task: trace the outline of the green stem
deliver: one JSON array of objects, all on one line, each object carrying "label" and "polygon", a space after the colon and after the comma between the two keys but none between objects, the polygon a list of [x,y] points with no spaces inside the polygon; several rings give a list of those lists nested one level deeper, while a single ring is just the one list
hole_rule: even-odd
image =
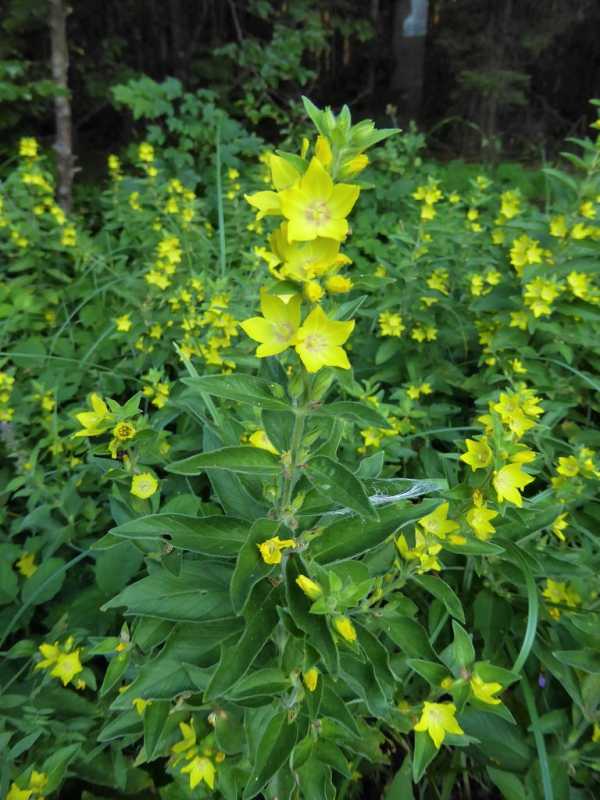
[{"label": "green stem", "polygon": [[226,274],[226,247],[223,204],[222,182],[221,167],[222,169],[221,158],[220,133],[220,127],[217,126],[216,135],[216,179],[217,201],[218,225],[219,247],[219,254],[220,272],[221,278],[225,278]]},{"label": "green stem", "polygon": [[305,411],[303,407],[295,409],[295,415],[290,446],[290,463],[288,471],[284,474],[282,487],[280,495],[279,512],[280,516],[285,513],[291,503],[293,490],[297,480],[297,469],[299,465],[299,453],[304,432],[305,422]]}]

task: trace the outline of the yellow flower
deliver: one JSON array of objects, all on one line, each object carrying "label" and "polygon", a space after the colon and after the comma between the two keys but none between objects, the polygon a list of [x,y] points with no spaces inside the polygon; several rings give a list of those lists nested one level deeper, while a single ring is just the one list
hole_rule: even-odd
[{"label": "yellow flower", "polygon": [[29,788],[36,794],[43,794],[46,785],[48,781],[48,777],[46,773],[40,772],[33,770],[29,782]]},{"label": "yellow flower", "polygon": [[523,471],[520,463],[511,463],[494,472],[493,484],[497,494],[498,502],[502,502],[505,499],[519,507],[522,507],[522,498],[520,492],[526,486],[534,481],[534,478]]},{"label": "yellow flower", "polygon": [[138,156],[141,161],[146,162],[152,162],[154,159],[154,149],[152,145],[148,142],[144,142],[139,145],[138,150]]},{"label": "yellow flower", "polygon": [[432,703],[425,700],[423,707],[421,718],[414,726],[414,730],[418,732],[428,732],[436,748],[439,749],[445,738],[447,733],[458,735],[464,734],[455,717],[456,711],[456,706],[451,703]]},{"label": "yellow flower", "polygon": [[478,538],[484,541],[490,538],[495,531],[495,527],[491,524],[491,520],[497,516],[498,512],[488,508],[480,492],[478,490],[473,493],[473,506],[466,514],[466,521],[475,533]]},{"label": "yellow flower", "polygon": [[347,217],[358,198],[360,190],[358,186],[342,183],[335,185],[317,157],[313,158],[306,172],[297,184],[280,192],[282,214],[288,219],[288,238],[289,242],[313,240],[319,236],[342,241],[348,231]]},{"label": "yellow flower", "polygon": [[36,664],[35,669],[46,669],[52,666],[57,660],[61,652],[61,651],[57,641],[53,644],[44,643],[38,647],[38,649],[44,658]]},{"label": "yellow flower", "polygon": [[183,738],[171,747],[171,752],[176,755],[182,754],[195,747],[196,743],[196,733],[194,727],[193,720],[191,720],[189,724],[182,722],[179,723],[179,727]]},{"label": "yellow flower", "polygon": [[425,532],[444,539],[447,534],[459,529],[460,526],[455,522],[447,519],[449,507],[449,503],[447,502],[438,506],[434,511],[418,520],[417,524],[422,527]]},{"label": "yellow flower", "polygon": [[345,293],[350,291],[353,287],[352,279],[339,275],[334,275],[328,278],[325,285],[328,292],[332,294]]},{"label": "yellow flower", "polygon": [[328,318],[320,306],[316,306],[309,314],[300,328],[297,332],[295,349],[309,373],[315,372],[326,366],[330,366],[350,369],[350,364],[346,354],[341,345],[343,345],[349,337],[355,325],[354,321],[335,321]]},{"label": "yellow flower", "polygon": [[18,785],[14,782],[12,782],[9,791],[6,796],[5,800],[27,800],[31,797],[32,791],[31,789],[20,789]]},{"label": "yellow flower", "polygon": [[[592,741],[595,743],[600,741],[600,724],[596,723],[595,722],[593,726]],[[600,124],[598,127],[600,128]]]},{"label": "yellow flower", "polygon": [[579,207],[579,214],[589,219],[595,219],[595,210],[593,202],[588,200],[581,203]]},{"label": "yellow flower", "polygon": [[591,296],[591,285],[590,276],[586,273],[580,273],[573,271],[567,276],[567,282],[570,290],[574,296],[584,300],[589,300]]},{"label": "yellow flower", "polygon": [[322,594],[322,587],[316,582],[304,575],[299,575],[296,579],[296,583],[308,598],[314,601],[318,599]]},{"label": "yellow flower", "polygon": [[351,643],[355,641],[357,637],[356,629],[350,619],[345,616],[337,616],[334,620],[334,626],[338,633],[347,641]]},{"label": "yellow flower", "polygon": [[563,238],[567,236],[568,230],[565,217],[564,215],[560,215],[553,218],[550,222],[550,234],[554,237],[559,238]]},{"label": "yellow flower", "polygon": [[339,175],[342,178],[352,177],[365,169],[369,163],[369,157],[365,154],[359,154],[350,159],[343,162],[340,168]]},{"label": "yellow flower", "polygon": [[139,697],[132,700],[132,704],[135,708],[135,709],[139,716],[143,716],[145,710],[150,704],[151,706],[151,701]]},{"label": "yellow flower", "polygon": [[510,260],[519,276],[522,272],[524,267],[531,264],[538,264],[542,263],[542,251],[539,242],[530,238],[530,237],[524,234],[513,241],[510,253]]},{"label": "yellow flower", "polygon": [[61,679],[64,687],[71,682],[75,676],[83,670],[80,660],[80,648],[70,652],[61,652],[57,657],[55,667],[50,671],[51,676]]},{"label": "yellow flower", "polygon": [[552,524],[551,527],[552,532],[555,534],[560,541],[566,541],[564,530],[570,526],[567,520],[567,513],[563,513],[558,515]]},{"label": "yellow flower", "polygon": [[288,223],[284,222],[271,235],[269,241],[273,253],[266,253],[265,257],[268,263],[275,266],[281,262],[280,275],[298,282],[303,282],[311,280],[322,275],[332,268],[350,263],[350,259],[339,253],[340,243],[336,240],[319,237],[309,242],[288,242]]},{"label": "yellow flower", "polygon": [[318,281],[314,280],[310,280],[304,284],[304,293],[307,300],[312,303],[316,303],[321,300],[324,294],[324,290]]},{"label": "yellow flower", "polygon": [[211,760],[203,756],[195,755],[186,766],[182,767],[181,773],[189,773],[190,788],[192,790],[203,780],[211,790],[214,788],[216,770]]},{"label": "yellow flower", "polygon": [[257,448],[266,450],[276,455],[280,452],[275,448],[265,431],[260,429],[252,433],[248,438],[248,442],[253,446]]},{"label": "yellow flower", "polygon": [[[571,608],[577,607],[581,602],[581,598],[577,592],[565,582],[558,582],[547,578],[545,587],[542,593],[545,598],[552,604],[557,605],[565,605]],[[559,619],[561,615],[560,608],[552,607],[548,609],[550,615],[555,619]]]},{"label": "yellow flower", "polygon": [[37,571],[38,567],[35,563],[35,554],[24,552],[15,564],[20,574],[27,578],[31,577]]},{"label": "yellow flower", "polygon": [[158,488],[158,482],[152,473],[141,473],[133,477],[130,489],[131,494],[141,499],[147,499],[154,495]]},{"label": "yellow flower", "polygon": [[384,311],[379,314],[378,320],[381,336],[387,336],[400,337],[405,329],[401,315],[399,314],[388,311]]},{"label": "yellow flower", "polygon": [[269,215],[277,215],[281,214],[281,201],[280,196],[277,192],[269,191],[260,191],[250,195],[244,195],[246,201],[252,206],[257,209],[256,221],[257,221]]},{"label": "yellow flower", "polygon": [[302,674],[303,681],[307,689],[311,692],[315,691],[318,683],[319,671],[314,666]]},{"label": "yellow flower", "polygon": [[19,146],[19,155],[22,157],[34,159],[38,153],[38,144],[35,138],[29,137],[24,137],[20,139]]},{"label": "yellow flower", "polygon": [[570,456],[566,457],[559,457],[558,461],[558,465],[556,469],[557,473],[565,477],[574,477],[578,475],[579,471],[579,464],[575,456]]},{"label": "yellow flower", "polygon": [[500,213],[507,219],[511,219],[520,213],[520,197],[518,193],[514,191],[506,191],[501,196],[501,206]]},{"label": "yellow flower", "polygon": [[511,316],[510,327],[516,327],[522,330],[527,330],[528,321],[529,317],[526,311],[522,310],[522,311],[511,312],[510,315]]},{"label": "yellow flower", "polygon": [[278,535],[269,539],[257,545],[263,560],[266,564],[275,565],[281,563],[283,550],[296,547],[296,542],[292,539],[281,540]]},{"label": "yellow flower", "polygon": [[263,317],[254,317],[241,323],[241,327],[250,338],[260,343],[255,353],[260,358],[279,354],[295,343],[301,317],[300,307],[301,303],[300,297],[296,295],[291,298],[287,304],[280,298],[261,290],[261,297],[260,301]]},{"label": "yellow flower", "polygon": [[490,465],[492,460],[492,452],[490,448],[486,437],[482,437],[479,441],[466,438],[465,443],[467,447],[467,452],[460,456],[460,460],[466,463],[471,467],[472,471],[479,469],[484,469]]},{"label": "yellow flower", "polygon": [[119,441],[124,441],[128,440],[132,438],[136,435],[136,430],[133,424],[125,421],[119,423],[114,427],[113,432],[113,436]]},{"label": "yellow flower", "polygon": [[319,134],[315,146],[315,157],[319,160],[323,167],[327,168],[331,164],[333,156],[330,144],[327,138]]},{"label": "yellow flower", "polygon": [[496,705],[501,703],[500,699],[493,696],[503,689],[502,684],[495,682],[485,683],[478,675],[473,674],[470,680],[470,687],[474,697],[485,704]]},{"label": "yellow flower", "polygon": [[74,437],[88,437],[101,435],[111,426],[113,419],[113,415],[109,410],[99,394],[94,393],[90,395],[89,401],[90,405],[93,410],[90,412],[82,412],[75,415],[77,420],[83,429],[73,434]]}]

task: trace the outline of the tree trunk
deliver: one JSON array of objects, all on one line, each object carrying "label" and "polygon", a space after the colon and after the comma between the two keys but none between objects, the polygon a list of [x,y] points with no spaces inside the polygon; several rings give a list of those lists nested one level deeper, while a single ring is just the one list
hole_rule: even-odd
[{"label": "tree trunk", "polygon": [[404,125],[412,119],[418,119],[421,107],[424,71],[425,39],[427,26],[428,0],[396,0],[394,11],[392,38],[392,44],[395,66],[390,82],[390,90],[394,103],[398,108],[400,124]]},{"label": "tree trunk", "polygon": [[51,38],[51,54],[52,76],[60,92],[55,98],[55,112],[56,132],[54,148],[56,152],[58,178],[57,195],[58,203],[65,212],[70,211],[72,199],[72,186],[74,170],[74,158],[72,150],[72,134],[71,107],[68,89],[68,72],[69,60],[66,31],[67,10],[63,0],[49,0],[49,22]]}]

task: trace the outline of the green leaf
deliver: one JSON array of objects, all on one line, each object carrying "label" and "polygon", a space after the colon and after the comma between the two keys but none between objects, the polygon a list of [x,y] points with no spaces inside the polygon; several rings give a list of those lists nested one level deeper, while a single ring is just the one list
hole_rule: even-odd
[{"label": "green leaf", "polygon": [[199,475],[210,469],[215,469],[261,477],[270,477],[281,473],[281,465],[279,457],[263,449],[245,445],[240,446],[230,446],[192,456],[182,460],[171,463],[165,467],[166,471],[181,475],[186,475],[190,476]]},{"label": "green leaf", "polygon": [[258,795],[271,778],[287,760],[297,740],[298,731],[296,723],[288,721],[288,712],[284,710],[275,714],[267,726],[258,744],[256,759],[241,800],[250,800]]},{"label": "green leaf", "polygon": [[355,557],[372,549],[386,540],[400,527],[418,519],[433,510],[440,502],[436,499],[430,499],[416,505],[402,501],[379,507],[379,521],[370,521],[352,517],[344,517],[325,528],[319,537],[311,541],[311,556],[320,563],[325,564]]},{"label": "green leaf", "polygon": [[444,679],[449,676],[448,670],[438,663],[421,659],[409,658],[406,663],[413,670],[422,677],[434,688],[439,690],[441,684]]},{"label": "green leaf", "polygon": [[130,653],[126,651],[117,654],[110,661],[103,680],[99,693],[100,698],[106,696],[111,690],[121,679],[128,667],[130,660]]},{"label": "green leaf", "polygon": [[220,661],[210,681],[205,694],[206,700],[224,696],[229,689],[235,685],[237,681],[245,675],[272,634],[277,622],[277,614],[275,606],[277,594],[276,590],[259,585],[255,589],[246,613],[246,626],[238,642],[231,646],[222,648]]},{"label": "green leaf", "polygon": [[404,759],[401,767],[396,773],[392,782],[387,788],[383,800],[414,800],[411,775],[412,773],[412,768],[410,756],[408,754]]},{"label": "green leaf", "polygon": [[436,756],[438,752],[428,732],[414,732],[415,743],[412,768],[413,782],[418,783],[424,775],[427,768]]},{"label": "green leaf", "polygon": [[277,535],[281,528],[280,523],[266,519],[259,519],[254,522],[239,553],[230,586],[230,593],[233,609],[237,615],[242,613],[255,585],[273,571],[273,565],[266,564],[263,560],[257,545]]},{"label": "green leaf", "polygon": [[528,795],[522,782],[515,774],[491,767],[487,767],[487,772],[491,780],[501,793],[504,800],[526,800]]},{"label": "green leaf", "polygon": [[406,616],[396,615],[392,618],[385,618],[380,620],[380,627],[407,656],[414,658],[435,661],[436,657],[425,629],[416,621]]},{"label": "green leaf", "polygon": [[339,401],[326,404],[310,413],[318,416],[330,418],[331,417],[350,420],[353,422],[366,427],[373,427],[389,429],[390,425],[385,418],[373,408],[362,403],[350,401]]},{"label": "green leaf", "polygon": [[329,496],[332,502],[353,510],[363,516],[378,519],[377,513],[372,506],[361,483],[350,470],[327,456],[318,455],[310,459],[303,471],[309,480],[320,493]]},{"label": "green leaf", "polygon": [[570,650],[554,651],[553,656],[560,662],[581,671],[592,674],[600,674],[600,653],[588,648],[583,648],[580,650]]},{"label": "green leaf", "polygon": [[250,405],[259,409],[284,410],[290,410],[289,404],[285,399],[275,396],[276,392],[283,395],[283,389],[277,384],[271,384],[261,378],[242,374],[207,376],[184,378],[183,383],[202,394],[206,394]]},{"label": "green leaf", "polygon": [[219,515],[203,517],[169,513],[160,513],[129,521],[110,530],[110,534],[121,538],[132,539],[152,539],[168,536],[171,544],[178,549],[215,556],[232,556],[237,555],[248,534],[248,523],[244,520],[233,517]]},{"label": "green leaf", "polygon": [[281,451],[288,450],[290,445],[295,417],[291,411],[284,411],[266,410],[262,412],[261,417],[264,429],[269,439],[276,448]]},{"label": "green leaf", "polygon": [[327,765],[323,763],[315,757],[310,757],[298,770],[299,781],[302,788],[302,792],[303,800],[333,800],[336,796],[336,791],[332,781],[331,768]]},{"label": "green leaf", "polygon": [[459,598],[447,583],[440,578],[427,575],[413,575],[412,580],[443,603],[449,614],[464,623],[465,621],[465,615]]},{"label": "green leaf", "polygon": [[97,585],[104,594],[109,596],[119,591],[136,575],[143,561],[143,554],[139,549],[127,542],[121,542],[116,547],[99,552],[96,557],[95,572]]},{"label": "green leaf", "polygon": [[171,703],[164,701],[155,701],[145,708],[143,717],[144,735],[144,748],[146,761],[151,761],[161,755],[160,751],[157,752],[162,733],[170,713],[171,707]]},{"label": "green leaf", "polygon": [[452,646],[454,660],[461,668],[471,666],[475,659],[475,650],[473,646],[471,634],[466,633],[468,632],[453,619],[452,624],[454,638]]},{"label": "green leaf", "polygon": [[[35,605],[46,603],[54,597],[60,590],[64,581],[66,573],[64,569],[65,563],[62,559],[54,557],[46,560],[41,563],[35,573],[23,583],[22,596],[23,603],[28,603]],[[37,596],[34,596],[38,590],[41,590]]]},{"label": "green leaf", "polygon": [[18,579],[10,564],[6,561],[2,560],[0,563],[0,605],[4,605],[12,602],[16,597],[18,593]]},{"label": "green leaf", "polygon": [[176,576],[165,570],[160,570],[129,586],[103,606],[102,610],[123,606],[127,607],[127,614],[133,614],[177,621],[188,621],[193,622],[222,619],[233,615],[228,588],[230,571],[218,569],[216,565],[208,566],[200,562],[185,562],[180,575]]}]

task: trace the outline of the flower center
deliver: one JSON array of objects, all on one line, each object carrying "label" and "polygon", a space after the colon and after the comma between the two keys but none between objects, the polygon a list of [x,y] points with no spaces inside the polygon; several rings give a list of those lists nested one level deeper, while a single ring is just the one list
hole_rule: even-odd
[{"label": "flower center", "polygon": [[282,343],[288,342],[293,336],[294,332],[294,327],[289,323],[279,323],[273,326],[273,332],[274,338],[278,341]]},{"label": "flower center", "polygon": [[303,344],[306,349],[316,355],[320,354],[327,349],[328,344],[327,339],[323,334],[317,333],[311,333],[304,339]]},{"label": "flower center", "polygon": [[326,224],[331,218],[331,212],[327,205],[324,201],[315,201],[306,208],[305,215],[307,222],[316,226],[321,226]]}]

